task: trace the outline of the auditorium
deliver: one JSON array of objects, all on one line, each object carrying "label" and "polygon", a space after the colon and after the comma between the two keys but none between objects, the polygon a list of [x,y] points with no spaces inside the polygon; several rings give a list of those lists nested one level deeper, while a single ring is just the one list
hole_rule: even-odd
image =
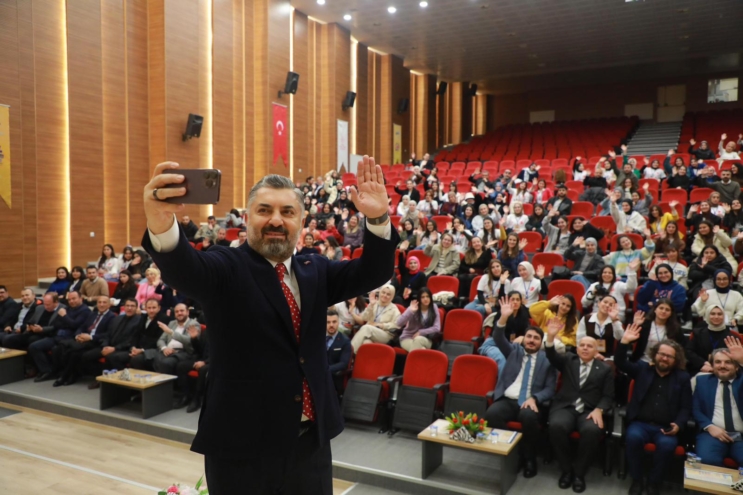
[{"label": "auditorium", "polygon": [[201,495],[453,495],[580,493],[641,495],[743,492],[743,102],[738,91],[743,72],[743,7],[732,0],[0,0],[0,231],[0,374],[0,485],[8,495],[64,494]]}]

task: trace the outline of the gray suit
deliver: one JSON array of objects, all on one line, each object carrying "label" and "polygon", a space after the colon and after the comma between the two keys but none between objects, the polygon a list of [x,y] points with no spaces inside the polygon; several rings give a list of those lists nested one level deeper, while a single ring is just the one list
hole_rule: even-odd
[{"label": "gray suit", "polygon": [[528,408],[521,408],[517,399],[512,399],[505,396],[505,392],[517,379],[524,365],[525,349],[521,344],[511,343],[505,336],[504,328],[496,324],[493,333],[493,338],[497,346],[506,358],[506,364],[499,372],[499,377],[494,394],[495,402],[488,408],[485,417],[489,425],[497,428],[506,429],[507,422],[516,421],[521,423],[523,436],[521,455],[530,461],[536,459],[536,447],[540,434],[540,430],[546,419],[547,402],[555,395],[557,372],[547,358],[543,350],[538,351],[530,369],[531,387],[528,399],[533,397],[537,401],[538,413]]},{"label": "gray suit", "polygon": [[[163,332],[157,344],[158,351],[154,358],[152,365],[156,372],[175,375],[177,366],[179,362],[187,359],[194,353],[190,336],[186,330],[191,324],[199,324],[196,320],[189,318],[184,325],[184,332],[181,334],[174,331],[178,327],[178,323],[175,319],[169,323],[168,327],[175,332],[171,334]],[[183,345],[183,349],[178,349],[168,357],[161,351],[168,346],[168,344],[173,341],[179,342]]]}]

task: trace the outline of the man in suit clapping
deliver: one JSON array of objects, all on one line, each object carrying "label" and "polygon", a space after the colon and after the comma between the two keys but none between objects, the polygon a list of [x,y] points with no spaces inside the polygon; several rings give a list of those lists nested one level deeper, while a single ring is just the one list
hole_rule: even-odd
[{"label": "man in suit clapping", "polygon": [[[162,272],[163,279],[171,288],[201,303],[209,330],[210,362],[198,431],[191,449],[205,455],[207,484],[211,495],[280,493],[284,495],[332,495],[332,474],[330,440],[343,430],[340,410],[328,364],[326,344],[326,308],[377,288],[389,280],[394,272],[394,252],[400,238],[391,226],[387,211],[388,199],[381,168],[368,156],[358,163],[357,188],[350,188],[350,200],[365,217],[364,254],[358,259],[336,262],[321,256],[293,255],[301,230],[304,197],[289,178],[276,175],[265,176],[252,187],[248,198],[247,243],[233,249],[214,246],[206,252],[195,251],[179,229],[174,217],[184,206],[162,201],[184,195],[185,187],[165,188],[183,182],[175,162],[160,163],[144,190],[144,206],[149,228],[141,242]],[[162,174],[170,168],[176,173]]]},{"label": "man in suit clapping", "polygon": [[[546,355],[552,365],[562,373],[562,385],[560,391],[555,395],[550,409],[549,424],[549,436],[562,472],[558,486],[564,490],[572,485],[573,492],[580,493],[586,489],[584,477],[597,452],[604,427],[603,413],[612,407],[614,392],[614,378],[612,368],[598,357],[596,340],[591,337],[584,337],[578,342],[577,355],[572,353],[558,354],[555,349],[554,341],[563,326],[556,318],[548,323],[548,330],[545,346]],[[581,436],[576,450],[571,449],[569,435],[576,429]]]}]

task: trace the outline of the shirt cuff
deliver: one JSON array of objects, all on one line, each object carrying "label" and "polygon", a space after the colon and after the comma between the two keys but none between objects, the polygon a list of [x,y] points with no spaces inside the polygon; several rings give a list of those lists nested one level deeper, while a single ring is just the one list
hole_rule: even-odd
[{"label": "shirt cuff", "polygon": [[389,221],[384,225],[372,225],[367,222],[366,225],[367,229],[373,234],[384,239],[389,240],[391,239],[391,221]]},{"label": "shirt cuff", "polygon": [[165,253],[173,251],[176,247],[179,241],[180,235],[178,224],[174,214],[173,219],[173,224],[169,230],[161,234],[155,234],[148,229],[150,240],[155,251]]},{"label": "shirt cuff", "polygon": [[555,341],[551,342],[550,342],[546,340],[545,341],[544,343],[545,347],[553,347],[555,345]]}]

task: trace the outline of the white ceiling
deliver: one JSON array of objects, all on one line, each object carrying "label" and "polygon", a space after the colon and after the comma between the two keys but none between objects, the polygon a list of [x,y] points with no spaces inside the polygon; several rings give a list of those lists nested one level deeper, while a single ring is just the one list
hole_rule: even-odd
[{"label": "white ceiling", "polygon": [[[440,80],[476,82],[484,92],[506,92],[521,88],[570,84],[569,72],[580,76],[580,80],[599,79],[606,68],[629,66],[642,68],[644,74],[627,74],[627,79],[646,77],[740,69],[743,49],[743,2],[739,0],[649,0],[628,3],[623,0],[428,0],[428,8],[419,8],[419,0],[328,0],[321,6],[314,0],[290,0],[296,9],[324,22],[335,22],[349,29],[355,38],[377,50],[402,56],[406,67],[423,73],[436,74]],[[395,15],[387,12],[389,5],[397,8]],[[352,21],[342,20],[345,13],[353,15]]]}]

